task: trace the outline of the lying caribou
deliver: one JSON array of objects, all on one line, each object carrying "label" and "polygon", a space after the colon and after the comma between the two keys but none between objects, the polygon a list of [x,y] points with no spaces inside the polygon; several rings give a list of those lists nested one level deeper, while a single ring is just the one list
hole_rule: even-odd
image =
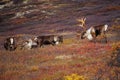
[{"label": "lying caribou", "polygon": [[16,49],[16,45],[15,38],[13,37],[9,37],[5,39],[4,46],[5,49],[10,51],[14,51]]},{"label": "lying caribou", "polygon": [[13,51],[17,49],[17,48],[22,49],[29,49],[27,50],[34,48],[38,46],[38,42],[37,44],[35,40],[32,39],[34,38],[26,38],[26,36],[17,37],[13,36],[15,37],[10,37],[6,38],[4,43],[4,47],[6,50]]},{"label": "lying caribou", "polygon": [[48,45],[49,44],[53,45],[53,46],[63,42],[63,36],[55,35],[48,35],[46,36],[38,36],[36,39],[36,43],[41,47],[44,45]]},{"label": "lying caribou", "polygon": [[99,25],[90,27],[89,29],[86,29],[86,24],[85,26],[86,18],[81,18],[83,19],[78,19],[78,21],[82,24],[78,25],[81,26],[84,30],[81,34],[81,39],[87,38],[88,40],[92,41],[92,40],[96,41],[96,37],[103,34],[104,39],[105,37],[105,42],[107,43],[106,31],[108,30],[108,25],[106,24]]},{"label": "lying caribou", "polygon": [[26,40],[23,44],[22,43],[21,49],[26,49],[30,50],[30,49],[38,47],[38,43],[31,39]]},{"label": "lying caribou", "polygon": [[63,42],[63,36],[53,35],[48,35],[46,36],[40,36],[32,38],[27,38],[27,39],[23,37],[17,38],[19,37],[9,37],[5,39],[4,46],[5,49],[11,51],[15,50],[15,49],[20,47],[20,49],[25,49],[29,50],[33,48],[40,47],[38,46],[42,47],[44,45],[49,44],[56,45]]}]

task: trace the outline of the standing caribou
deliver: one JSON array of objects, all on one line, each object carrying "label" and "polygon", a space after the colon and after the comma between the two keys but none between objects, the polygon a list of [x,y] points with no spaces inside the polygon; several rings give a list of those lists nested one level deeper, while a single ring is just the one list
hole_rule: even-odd
[{"label": "standing caribou", "polygon": [[86,22],[86,18],[82,18],[77,20],[77,21],[81,23],[80,24],[79,26],[81,26],[84,30],[81,34],[81,39],[87,38],[88,40],[92,41],[92,40],[96,41],[96,37],[103,34],[103,35],[105,39],[106,44],[107,42],[106,32],[108,28],[108,25],[106,24],[95,26],[93,26],[88,29],[87,29],[85,24]]}]

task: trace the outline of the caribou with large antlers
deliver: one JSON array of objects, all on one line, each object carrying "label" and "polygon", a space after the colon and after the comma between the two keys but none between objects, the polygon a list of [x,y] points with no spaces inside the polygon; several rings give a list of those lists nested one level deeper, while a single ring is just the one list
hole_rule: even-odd
[{"label": "caribou with large antlers", "polygon": [[96,41],[96,37],[103,34],[103,36],[105,39],[106,44],[107,42],[106,32],[108,28],[108,25],[106,24],[99,25],[90,27],[88,30],[86,27],[86,23],[85,25],[86,21],[86,18],[83,18],[76,20],[81,23],[80,24],[79,26],[81,26],[84,30],[81,34],[81,39],[87,38],[87,39],[91,41],[92,40]]}]

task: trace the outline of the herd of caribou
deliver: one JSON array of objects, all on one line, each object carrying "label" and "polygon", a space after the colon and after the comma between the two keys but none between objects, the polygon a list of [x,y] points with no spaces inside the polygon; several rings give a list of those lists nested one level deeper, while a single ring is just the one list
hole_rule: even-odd
[{"label": "herd of caribou", "polygon": [[[33,38],[35,39],[29,39],[26,41],[21,45],[21,49],[25,48],[26,49],[31,49],[37,47],[42,47],[42,46],[47,44],[56,45],[63,42],[63,36],[61,35],[48,35],[46,36],[38,36]],[[78,19],[78,20],[80,23],[79,27],[80,25],[83,29],[83,31],[81,33],[81,39],[85,39],[86,38],[91,41],[92,40],[96,41],[96,37],[103,34],[107,44],[106,30],[107,32],[108,26],[109,25],[105,24],[96,26],[93,26],[87,29],[86,24],[85,26],[86,20],[86,18],[80,18],[82,19]],[[4,46],[5,49],[10,51],[14,51],[17,47],[16,43],[17,45],[16,37],[9,37],[5,39]]]},{"label": "herd of caribou", "polygon": [[[34,37],[34,39],[29,38],[29,39],[23,42],[23,44],[21,44],[21,49],[30,49],[38,47],[42,47],[42,46],[47,44],[56,45],[63,42],[63,36],[59,35],[60,36],[56,35],[49,35],[47,36],[42,36]],[[17,38],[15,37],[10,37],[6,38],[6,39],[4,43],[4,47],[6,50],[13,51],[18,47],[17,44]]]}]

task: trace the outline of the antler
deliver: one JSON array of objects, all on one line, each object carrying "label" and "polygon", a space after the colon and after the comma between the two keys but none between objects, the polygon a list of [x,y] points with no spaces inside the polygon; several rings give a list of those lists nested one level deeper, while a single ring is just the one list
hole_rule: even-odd
[{"label": "antler", "polygon": [[85,24],[86,22],[86,18],[80,18],[82,19],[77,19],[78,22],[80,22],[79,26],[83,27],[81,28],[86,28]]}]

